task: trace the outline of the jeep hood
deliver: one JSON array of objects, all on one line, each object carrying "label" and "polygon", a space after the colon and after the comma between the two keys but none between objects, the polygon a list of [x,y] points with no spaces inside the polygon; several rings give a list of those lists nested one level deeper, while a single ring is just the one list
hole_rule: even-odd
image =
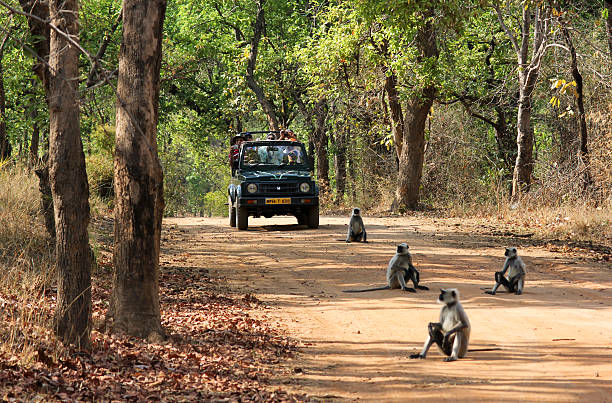
[{"label": "jeep hood", "polygon": [[309,180],[311,179],[309,171],[285,170],[276,170],[274,171],[241,171],[240,176],[245,180],[271,181],[286,180]]}]

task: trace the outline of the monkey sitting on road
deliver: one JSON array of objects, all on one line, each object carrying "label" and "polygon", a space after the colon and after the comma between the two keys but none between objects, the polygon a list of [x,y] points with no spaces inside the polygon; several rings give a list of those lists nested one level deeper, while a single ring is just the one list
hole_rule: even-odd
[{"label": "monkey sitting on road", "polygon": [[[485,293],[494,295],[501,284],[509,292],[513,292],[517,295],[521,295],[523,291],[525,275],[526,274],[525,265],[522,260],[517,254],[517,250],[514,246],[510,248],[506,248],[505,253],[506,259],[504,265],[503,270],[495,273],[495,284],[492,290],[486,290]],[[508,277],[504,277],[507,271]]]},{"label": "monkey sitting on road", "polygon": [[471,327],[466,313],[459,301],[459,293],[457,289],[442,289],[437,302],[444,304],[440,312],[439,323],[429,323],[428,328],[428,337],[421,352],[417,354],[410,355],[410,358],[418,358],[425,359],[428,351],[432,344],[436,343],[442,352],[447,356],[444,361],[454,361],[465,356],[468,351],[468,346]]},{"label": "monkey sitting on road", "polygon": [[367,235],[363,221],[362,217],[361,217],[359,208],[353,208],[352,214],[349,221],[348,230],[346,241],[348,244],[352,241],[363,241],[365,244],[367,241]]},{"label": "monkey sitting on road", "polygon": [[[390,261],[388,265],[386,276],[387,280],[387,286],[357,290],[343,290],[343,292],[364,292],[391,289],[398,289],[411,292],[416,292],[415,287],[422,290],[429,290],[428,287],[419,285],[420,279],[419,273],[412,263],[411,255],[407,244],[403,243],[399,245],[398,244],[396,253]],[[411,280],[415,288],[410,288],[405,284],[410,280]]]}]

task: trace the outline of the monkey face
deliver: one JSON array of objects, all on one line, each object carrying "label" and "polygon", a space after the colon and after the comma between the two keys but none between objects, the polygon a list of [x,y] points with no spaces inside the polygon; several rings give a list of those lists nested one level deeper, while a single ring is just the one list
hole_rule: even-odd
[{"label": "monkey face", "polygon": [[408,253],[408,249],[409,249],[408,245],[406,243],[402,243],[397,246],[397,253],[399,254],[403,254]]},{"label": "monkey face", "polygon": [[457,293],[454,288],[449,290],[441,289],[441,292],[438,298],[438,302],[440,303],[449,304],[455,302],[457,298]]},{"label": "monkey face", "polygon": [[353,211],[353,215],[359,215],[360,213],[360,209],[358,208],[354,208]]},{"label": "monkey face", "polygon": [[517,255],[517,251],[516,248],[512,247],[510,248],[506,248],[505,252],[505,256],[510,257],[515,257]]}]

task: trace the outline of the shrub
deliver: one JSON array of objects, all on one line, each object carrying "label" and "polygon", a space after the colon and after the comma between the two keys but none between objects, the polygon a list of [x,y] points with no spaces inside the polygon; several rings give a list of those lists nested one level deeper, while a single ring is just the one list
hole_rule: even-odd
[{"label": "shrub", "polygon": [[106,154],[94,154],[86,157],[86,166],[88,179],[90,190],[90,195],[96,195],[106,200],[114,198],[113,162],[113,157]]}]

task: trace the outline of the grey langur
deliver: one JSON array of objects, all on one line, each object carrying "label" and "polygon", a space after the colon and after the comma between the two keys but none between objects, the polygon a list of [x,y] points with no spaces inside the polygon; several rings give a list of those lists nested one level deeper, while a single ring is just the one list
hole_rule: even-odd
[{"label": "grey langur", "polygon": [[[412,263],[411,255],[407,243],[402,243],[397,246],[397,251],[390,261],[386,273],[387,285],[380,287],[356,290],[343,290],[343,292],[364,292],[391,289],[399,289],[411,292],[416,292],[415,287],[422,290],[429,290],[428,287],[419,285],[420,279],[419,273]],[[405,284],[410,280],[411,280],[415,288],[411,288]]]},{"label": "grey langur", "polygon": [[367,235],[363,221],[360,212],[360,208],[353,208],[352,214],[349,221],[348,230],[346,241],[348,243],[352,241],[363,241],[365,244],[367,241]]},{"label": "grey langur", "polygon": [[419,358],[424,359],[429,349],[435,342],[442,352],[447,356],[444,361],[454,361],[465,356],[468,351],[468,346],[471,327],[466,313],[459,301],[459,293],[457,289],[442,289],[437,302],[444,304],[440,312],[439,322],[435,323],[429,323],[428,328],[428,337],[421,352],[417,354],[410,355],[410,358]]},{"label": "grey langur", "polygon": [[[525,275],[526,274],[525,265],[522,260],[517,254],[517,250],[514,246],[506,249],[505,252],[506,259],[502,271],[495,272],[495,284],[492,290],[486,290],[485,293],[494,295],[501,284],[509,292],[513,292],[517,295],[521,295],[523,291]],[[507,279],[505,276],[507,271]]]}]

